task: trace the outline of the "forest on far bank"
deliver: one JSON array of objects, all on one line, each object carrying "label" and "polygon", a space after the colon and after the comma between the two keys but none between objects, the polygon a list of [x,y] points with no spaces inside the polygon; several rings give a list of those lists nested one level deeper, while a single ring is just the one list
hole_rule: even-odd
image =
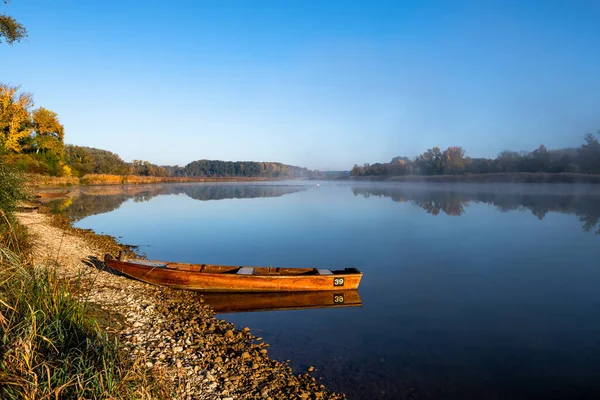
[{"label": "forest on far bank", "polygon": [[188,163],[185,167],[173,166],[158,166],[147,161],[135,160],[130,163],[123,161],[118,155],[106,150],[70,145],[65,145],[65,161],[79,177],[88,174],[130,175],[164,177],[209,177],[213,178],[230,177],[310,177],[319,176],[321,172],[275,162],[269,162],[241,161],[199,160]]},{"label": "forest on far bank", "polygon": [[[184,166],[161,166],[142,160],[124,161],[115,153],[101,149],[65,144],[65,129],[56,113],[43,107],[34,107],[33,96],[29,93],[21,91],[19,87],[0,83],[0,161],[14,166],[23,172],[60,177],[81,177],[91,174],[101,174],[125,176],[222,178],[235,177],[270,178],[332,178],[331,174],[276,162],[199,160],[191,162]],[[366,164],[352,168],[350,175],[356,177],[378,176],[383,177],[392,176],[478,175],[496,173],[563,173],[600,175],[600,143],[596,135],[586,134],[582,145],[578,148],[549,150],[543,145],[530,152],[503,151],[495,159],[466,157],[464,148],[452,146],[443,151],[438,147],[433,147],[417,157],[395,157],[388,163]]]},{"label": "forest on far bank", "polygon": [[600,143],[594,134],[585,134],[584,143],[578,148],[549,150],[543,145],[530,152],[503,151],[495,158],[472,158],[465,155],[466,151],[461,147],[452,146],[443,151],[438,147],[434,147],[413,158],[405,157],[395,157],[388,163],[365,164],[361,166],[355,165],[351,171],[351,176],[400,176],[423,175],[429,176],[440,175],[488,174],[497,173],[571,173],[600,175]]},{"label": "forest on far bank", "polygon": [[127,175],[162,177],[287,177],[292,178],[320,176],[320,172],[276,162],[256,162],[252,161],[236,162],[212,160],[200,160],[192,162],[183,167],[175,166],[160,166],[144,160],[124,161],[115,153],[101,149],[65,144],[65,129],[56,113],[43,107],[35,108],[32,94],[21,91],[20,87],[0,83],[0,158],[2,162],[12,165],[23,172],[62,177],[80,177],[90,174]]}]

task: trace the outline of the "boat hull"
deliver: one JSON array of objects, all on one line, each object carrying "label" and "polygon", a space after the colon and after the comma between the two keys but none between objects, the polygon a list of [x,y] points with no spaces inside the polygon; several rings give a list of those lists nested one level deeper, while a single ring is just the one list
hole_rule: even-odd
[{"label": "boat hull", "polygon": [[63,192],[41,192],[34,194],[34,197],[39,199],[52,198],[63,198],[68,197],[68,196],[70,192],[69,191],[65,191]]},{"label": "boat hull", "polygon": [[[241,267],[213,266],[205,267],[204,265],[165,263],[165,267],[155,267],[136,264],[130,261],[120,261],[107,255],[105,262],[110,268],[130,277],[151,284],[179,289],[193,290],[205,292],[240,292],[244,293],[261,292],[304,292],[357,290],[363,274],[354,269],[355,273],[349,273],[341,271],[335,271],[329,275],[307,274],[294,275],[295,269],[256,268],[260,270],[283,270],[277,274],[240,275],[234,272]],[[203,269],[219,269],[223,272],[204,272]],[[297,269],[303,271],[309,271],[312,269]]]},{"label": "boat hull", "polygon": [[355,307],[361,307],[362,303],[358,291],[321,291],[319,292],[296,292],[274,293],[203,293],[202,297],[206,303],[210,304],[216,313],[226,313],[292,310],[326,308]]}]

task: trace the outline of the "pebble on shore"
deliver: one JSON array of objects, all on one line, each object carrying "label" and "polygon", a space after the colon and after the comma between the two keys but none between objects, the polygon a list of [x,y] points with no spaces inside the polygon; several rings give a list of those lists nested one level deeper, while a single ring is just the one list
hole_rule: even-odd
[{"label": "pebble on shore", "polygon": [[[51,216],[39,213],[20,213],[18,217],[22,223],[28,227],[34,239],[34,252],[37,263],[55,259],[61,267],[60,274],[67,278],[80,278],[90,285],[87,300],[94,303],[105,311],[108,323],[107,331],[120,337],[125,349],[132,358],[141,359],[146,366],[171,379],[176,387],[174,397],[178,399],[317,399],[344,399],[346,395],[329,391],[313,377],[308,374],[294,374],[290,366],[268,358],[267,344],[262,342],[262,338],[253,336],[249,327],[239,330],[231,323],[216,319],[210,306],[201,301],[196,293],[152,286],[95,268],[101,266],[90,261],[90,257],[101,259],[108,249],[91,241],[89,231],[84,235],[78,235],[77,229],[54,226]],[[315,371],[314,367],[309,367],[308,372]]]}]

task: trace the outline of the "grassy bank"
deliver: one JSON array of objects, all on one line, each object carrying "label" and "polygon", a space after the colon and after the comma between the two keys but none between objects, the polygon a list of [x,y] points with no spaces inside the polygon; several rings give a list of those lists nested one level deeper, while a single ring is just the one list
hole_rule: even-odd
[{"label": "grassy bank", "polygon": [[600,184],[600,175],[565,173],[491,173],[489,174],[440,175],[433,175],[429,176],[419,175],[393,176],[356,176],[342,179],[346,180],[365,181],[407,182],[437,182],[450,183],[454,182],[461,183],[587,183]]},{"label": "grassy bank", "polygon": [[59,279],[51,266],[35,266],[23,260],[19,254],[0,248],[0,325],[2,333],[0,376],[0,399],[30,399],[53,398],[69,399],[94,398],[144,399],[169,397],[166,381],[155,378],[143,365],[127,358],[117,341],[108,337],[84,303],[78,297],[79,288]]},{"label": "grassy bank", "polygon": [[171,391],[169,381],[147,368],[141,361],[132,359],[124,351],[118,340],[110,337],[102,328],[90,306],[84,299],[89,288],[83,288],[79,279],[69,280],[56,274],[60,266],[55,261],[35,262],[31,248],[32,242],[25,227],[18,222],[13,213],[19,201],[25,200],[22,177],[0,162],[0,399],[97,399],[101,398],[130,399],[170,398]]},{"label": "grassy bank", "polygon": [[27,174],[27,185],[33,187],[54,187],[84,185],[112,185],[135,184],[177,183],[196,182],[235,182],[258,181],[274,180],[274,179],[259,177],[217,177],[213,178],[209,177],[158,177],[148,176],[126,175],[92,174],[87,174],[80,178],[72,177],[57,177],[35,174]]}]

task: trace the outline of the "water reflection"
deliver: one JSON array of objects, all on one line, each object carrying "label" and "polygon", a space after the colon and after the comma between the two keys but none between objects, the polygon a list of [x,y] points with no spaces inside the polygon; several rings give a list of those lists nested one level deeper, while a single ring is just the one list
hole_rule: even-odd
[{"label": "water reflection", "polygon": [[88,216],[106,213],[116,210],[125,202],[131,199],[135,202],[146,202],[159,195],[185,195],[195,200],[204,201],[230,199],[244,199],[278,197],[304,190],[307,188],[296,185],[247,185],[239,184],[219,184],[215,185],[195,184],[132,185],[128,186],[97,186],[76,188],[69,193],[69,197],[50,201],[50,206],[57,212],[64,212],[76,222]]},{"label": "water reflection", "polygon": [[330,292],[326,291],[324,292],[299,292],[277,293],[240,293],[236,294],[228,293],[203,293],[202,297],[206,302],[212,306],[215,312],[220,313],[293,310],[323,308],[356,307],[362,306],[362,302],[360,297],[358,291],[350,291]]},{"label": "water reflection", "polygon": [[[360,288],[361,307],[317,308],[303,307],[290,312],[232,312],[243,310],[293,307],[289,299],[270,299],[264,305],[255,296],[228,304],[230,299],[212,299],[224,317],[239,327],[247,327],[270,344],[269,355],[277,360],[292,360],[291,367],[303,372],[312,365],[328,387],[347,393],[349,399],[477,400],[482,399],[599,399],[600,387],[597,370],[600,363],[600,278],[598,237],[581,230],[598,231],[600,188],[554,185],[424,185],[323,182],[304,182],[304,187],[277,186],[273,183],[246,185],[236,190],[255,190],[281,196],[245,201],[194,201],[186,195],[161,196],[145,202],[144,192],[158,193],[148,187],[108,188],[130,200],[114,212],[88,217],[76,225],[122,238],[124,243],[142,244],[149,258],[232,265],[264,265],[342,268],[355,265],[365,274]],[[205,198],[228,198],[211,194],[215,185],[201,185]],[[162,185],[157,191],[174,190],[172,185]]]},{"label": "water reflection", "polygon": [[576,187],[561,185],[540,185],[520,186],[517,191],[514,185],[484,185],[475,186],[469,185],[442,186],[438,187],[413,185],[380,186],[366,187],[352,187],[355,196],[362,196],[366,198],[373,196],[390,198],[395,202],[407,202],[417,205],[429,214],[436,216],[443,212],[449,216],[462,216],[470,204],[482,203],[494,206],[501,212],[506,212],[518,210],[530,212],[540,220],[544,219],[549,212],[555,212],[576,215],[579,219],[583,230],[600,235],[600,190],[594,187]]}]

